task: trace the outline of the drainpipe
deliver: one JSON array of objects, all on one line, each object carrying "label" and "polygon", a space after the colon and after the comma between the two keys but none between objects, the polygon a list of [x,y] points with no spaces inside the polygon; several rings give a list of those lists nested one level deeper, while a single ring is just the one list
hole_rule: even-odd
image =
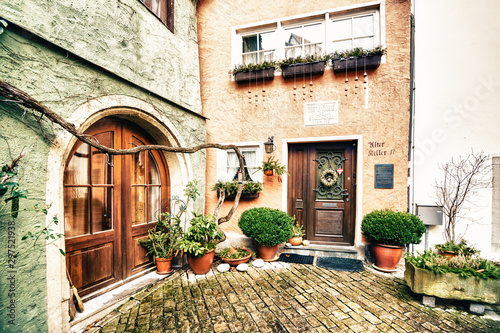
[{"label": "drainpipe", "polygon": [[[410,108],[409,131],[408,158],[408,175],[409,179],[408,186],[409,187],[408,192],[409,209],[411,213],[415,213],[414,190],[415,181],[414,180],[414,146],[415,124],[415,52],[415,23],[414,8],[411,17],[411,29],[410,52]],[[415,6],[415,1],[412,5]]]},{"label": "drainpipe", "polygon": [[[413,1],[412,8],[411,21],[410,44],[410,111],[409,128],[408,163],[408,200],[410,213],[416,214],[415,200],[414,197],[415,190],[414,189],[415,185],[414,158],[414,147],[415,125],[415,5],[416,1]],[[415,253],[415,245],[411,243],[411,253]],[[426,238],[428,234],[426,231]],[[427,243],[427,238],[426,239],[426,245]]]}]

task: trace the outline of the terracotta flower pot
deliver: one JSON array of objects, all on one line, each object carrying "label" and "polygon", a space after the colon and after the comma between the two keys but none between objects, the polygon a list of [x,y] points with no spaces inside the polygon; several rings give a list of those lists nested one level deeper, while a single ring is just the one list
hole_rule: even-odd
[{"label": "terracotta flower pot", "polygon": [[172,271],[171,262],[172,264],[172,257],[168,258],[155,258],[155,259],[157,270],[156,269],[157,274],[162,274],[162,275],[171,273]]},{"label": "terracotta flower pot", "polygon": [[288,239],[288,243],[289,243],[293,246],[298,246],[302,243],[303,239],[302,237],[292,237]]},{"label": "terracotta flower pot", "polygon": [[273,174],[273,170],[264,170],[264,174],[267,176],[272,176]]},{"label": "terracotta flower pot", "polygon": [[404,246],[395,246],[379,244],[373,244],[373,250],[375,258],[376,264],[375,268],[384,271],[395,271],[398,264],[402,257],[403,253]]},{"label": "terracotta flower pot", "polygon": [[272,261],[276,259],[279,245],[271,246],[262,245],[258,243],[256,243],[256,248],[260,258],[264,260],[265,261]]},{"label": "terracotta flower pot", "polygon": [[211,267],[214,260],[215,250],[211,250],[211,251],[207,253],[204,255],[197,257],[193,255],[188,253],[187,256],[188,263],[192,271],[196,274],[200,275],[205,274],[209,272]]},{"label": "terracotta flower pot", "polygon": [[241,258],[234,259],[226,258],[222,258],[222,260],[232,266],[236,266],[242,263],[245,263],[249,261],[252,255],[252,253],[250,253],[246,256]]}]

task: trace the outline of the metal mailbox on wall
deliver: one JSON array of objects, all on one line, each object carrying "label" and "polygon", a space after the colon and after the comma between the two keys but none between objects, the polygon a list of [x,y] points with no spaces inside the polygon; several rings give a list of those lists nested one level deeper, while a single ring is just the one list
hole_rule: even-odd
[{"label": "metal mailbox on wall", "polygon": [[442,207],[438,206],[424,205],[417,205],[416,215],[422,220],[425,225],[442,225],[443,223],[443,214]]}]

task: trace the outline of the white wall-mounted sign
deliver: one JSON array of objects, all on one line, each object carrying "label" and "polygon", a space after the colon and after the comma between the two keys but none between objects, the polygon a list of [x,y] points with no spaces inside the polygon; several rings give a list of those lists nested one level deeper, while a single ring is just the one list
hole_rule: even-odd
[{"label": "white wall-mounted sign", "polygon": [[325,101],[327,102],[322,102],[304,103],[304,122],[305,126],[315,126],[334,125],[338,125],[338,101]]}]

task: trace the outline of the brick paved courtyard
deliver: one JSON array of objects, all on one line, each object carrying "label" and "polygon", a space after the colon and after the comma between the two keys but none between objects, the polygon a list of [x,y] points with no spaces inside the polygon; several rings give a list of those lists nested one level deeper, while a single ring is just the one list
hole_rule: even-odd
[{"label": "brick paved courtyard", "polygon": [[402,279],[379,275],[367,270],[360,273],[352,273],[323,269],[316,266],[275,262],[266,264],[263,268],[250,267],[247,272],[232,271],[220,273],[215,270],[205,275],[196,276],[188,269],[184,269],[142,291],[86,331],[88,332],[324,332],[500,332],[500,322],[481,316],[469,314],[462,308],[450,304],[445,307],[428,308],[422,305],[419,296],[413,294]]}]

